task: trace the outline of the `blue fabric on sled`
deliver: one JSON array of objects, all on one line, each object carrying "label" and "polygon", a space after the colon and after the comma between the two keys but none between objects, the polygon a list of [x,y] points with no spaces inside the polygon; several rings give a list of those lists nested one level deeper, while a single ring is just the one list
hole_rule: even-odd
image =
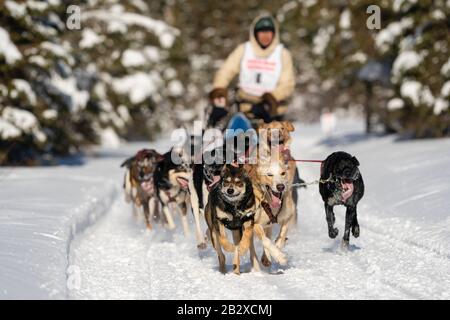
[{"label": "blue fabric on sled", "polygon": [[[226,129],[224,137],[226,141],[234,140],[234,138],[243,135],[247,133],[246,137],[251,139],[247,142],[249,142],[251,146],[256,147],[258,140],[257,134],[248,118],[242,113],[236,113],[230,120]],[[246,150],[238,150],[238,152],[243,152]],[[251,129],[254,132],[246,132]]]},{"label": "blue fabric on sled", "polygon": [[[235,131],[236,132],[229,131],[225,131],[225,139],[231,138],[243,131],[244,133],[248,130],[253,128],[249,120],[244,114],[239,112],[239,113],[234,114],[232,118],[230,120],[226,129],[230,129]],[[237,133],[236,130],[240,130]]]}]

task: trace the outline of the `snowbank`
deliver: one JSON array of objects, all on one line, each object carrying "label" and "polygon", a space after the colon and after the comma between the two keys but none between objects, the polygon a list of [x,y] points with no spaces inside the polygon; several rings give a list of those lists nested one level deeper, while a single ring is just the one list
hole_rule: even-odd
[{"label": "snowbank", "polygon": [[105,170],[105,163],[109,160],[91,160],[84,166],[67,166],[47,168],[0,168],[1,185],[0,212],[0,288],[0,299],[67,299],[66,273],[69,266],[68,261],[69,248],[73,238],[91,224],[108,209],[119,188],[119,180],[107,178],[116,169],[115,176],[119,176],[119,162]]}]

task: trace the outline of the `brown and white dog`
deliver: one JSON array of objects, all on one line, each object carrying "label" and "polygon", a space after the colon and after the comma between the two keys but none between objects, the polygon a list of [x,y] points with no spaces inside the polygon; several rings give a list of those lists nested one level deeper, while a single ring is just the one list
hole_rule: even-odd
[{"label": "brown and white dog", "polygon": [[199,249],[206,249],[206,243],[201,229],[200,220],[199,200],[197,195],[194,191],[193,172],[191,165],[191,160],[188,154],[183,151],[183,148],[174,147],[168,152],[162,156],[162,160],[159,162],[155,171],[155,180],[156,194],[162,205],[168,228],[173,230],[175,227],[172,211],[179,211],[185,235],[189,234],[189,230],[187,214],[188,205],[191,206],[194,218],[197,240]]},{"label": "brown and white dog", "polygon": [[153,229],[150,220],[151,218],[159,221],[159,206],[155,191],[153,175],[157,164],[161,159],[162,157],[159,153],[152,149],[143,149],[138,151],[135,156],[129,158],[122,163],[121,167],[126,167],[126,171],[123,185],[125,193],[125,198],[127,202],[131,202],[134,214],[137,215],[137,210],[142,207],[146,225],[148,229]]},{"label": "brown and white dog", "polygon": [[[250,248],[250,256],[256,258],[255,250],[253,244],[253,220],[255,212],[255,199],[252,184],[248,176],[242,166],[228,164],[223,167],[220,176],[220,181],[214,185],[209,194],[208,202],[205,208],[205,216],[209,231],[210,238],[218,256],[220,272],[225,273],[225,257],[222,248],[227,252],[234,252],[233,265],[234,273],[240,274],[240,259]],[[233,231],[234,245],[229,241],[226,234],[226,229]]]}]

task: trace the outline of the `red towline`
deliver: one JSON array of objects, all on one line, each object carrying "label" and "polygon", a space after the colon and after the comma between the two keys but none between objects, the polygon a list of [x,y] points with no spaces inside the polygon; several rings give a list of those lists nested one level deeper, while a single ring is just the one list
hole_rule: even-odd
[{"label": "red towline", "polygon": [[295,159],[291,159],[290,161],[300,162],[309,163],[323,163],[323,160],[311,160]]}]

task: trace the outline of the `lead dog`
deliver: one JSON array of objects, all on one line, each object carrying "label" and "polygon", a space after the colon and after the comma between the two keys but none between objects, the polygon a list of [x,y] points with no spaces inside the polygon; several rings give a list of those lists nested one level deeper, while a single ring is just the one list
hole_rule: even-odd
[{"label": "lead dog", "polygon": [[125,193],[125,200],[132,203],[133,212],[137,215],[136,210],[142,207],[147,228],[152,229],[150,218],[157,220],[159,220],[159,208],[154,187],[154,182],[153,175],[158,161],[161,160],[161,155],[153,149],[142,149],[136,153],[136,155],[124,161],[121,165],[121,167],[126,167],[126,172],[123,185]]},{"label": "lead dog", "polygon": [[[256,165],[248,165],[247,168],[252,179],[254,187],[258,210],[255,216],[255,233],[259,238],[263,240],[264,253],[261,260],[264,266],[270,266],[272,257],[282,265],[287,263],[286,256],[281,251],[286,242],[289,228],[296,223],[297,211],[297,190],[291,186],[299,179],[295,162],[290,153],[291,138],[290,133],[294,131],[294,126],[289,122],[274,122],[266,124],[262,124],[258,129],[259,136],[260,138]],[[275,242],[275,247],[270,240],[272,232],[272,226],[276,223],[280,224],[280,232]],[[257,269],[258,265],[253,267]]]},{"label": "lead dog", "polygon": [[[254,230],[255,234],[263,243],[264,252],[261,261],[264,266],[270,266],[272,258],[281,265],[287,264],[287,260],[286,256],[281,250],[285,244],[289,227],[294,223],[296,209],[290,186],[293,180],[293,174],[288,172],[289,168],[282,156],[274,152],[270,158],[259,158],[257,165],[250,165],[246,166],[253,185],[257,207],[254,222]],[[274,223],[280,224],[280,231],[274,245],[271,240],[271,230]],[[254,269],[260,269],[256,259],[252,261]]]},{"label": "lead dog", "polygon": [[345,229],[342,243],[343,247],[349,247],[350,229],[355,238],[359,237],[360,230],[357,218],[357,205],[364,194],[364,184],[362,176],[358,168],[360,164],[356,157],[344,152],[335,152],[326,158],[322,165],[321,174],[321,180],[328,181],[319,185],[319,191],[324,202],[329,238],[335,238],[338,234],[338,229],[334,227],[335,219],[333,208],[336,205],[344,205],[346,209]]},{"label": "lead dog", "polygon": [[[228,164],[223,167],[220,176],[220,181],[212,188],[208,198],[208,202],[205,208],[205,216],[212,243],[217,253],[219,262],[219,268],[220,272],[225,273],[225,257],[222,248],[226,251],[234,253],[233,264],[234,273],[240,274],[240,257],[245,254],[249,248],[251,251],[251,257],[255,256],[252,238],[253,236],[253,220],[255,212],[255,199],[252,184],[242,166]],[[228,241],[225,228],[233,231],[234,245]]]}]

